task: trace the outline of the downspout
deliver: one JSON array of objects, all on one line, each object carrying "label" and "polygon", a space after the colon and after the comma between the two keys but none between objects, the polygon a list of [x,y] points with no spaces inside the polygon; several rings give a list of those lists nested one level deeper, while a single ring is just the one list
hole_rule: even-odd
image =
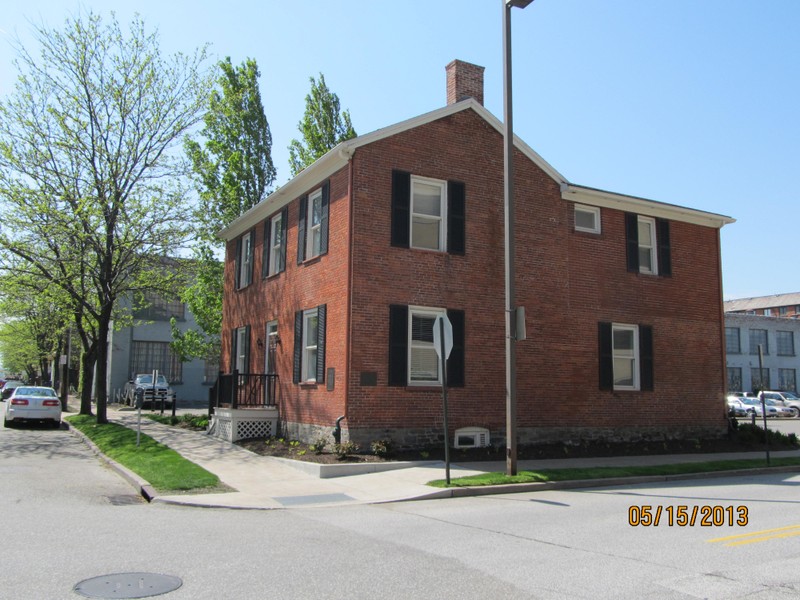
[{"label": "downspout", "polygon": [[722,264],[721,243],[721,228],[716,230],[716,247],[718,259],[718,271],[719,303],[718,308],[720,317],[721,337],[721,343],[720,352],[723,366],[722,375],[722,387],[723,391],[722,402],[723,411],[729,424],[726,398],[727,394],[727,367],[726,344],[725,316],[723,294]]},{"label": "downspout", "polygon": [[[347,234],[348,264],[347,291],[346,328],[347,342],[345,346],[345,363],[344,418],[348,415],[349,394],[351,382],[351,366],[350,361],[352,344],[354,336],[351,330],[352,318],[352,303],[354,271],[354,251],[353,247],[354,217],[353,176],[353,159],[354,151],[346,146],[340,149],[340,155],[348,157],[348,188],[349,212],[349,225]],[[336,427],[339,428],[340,418],[336,422]]]}]

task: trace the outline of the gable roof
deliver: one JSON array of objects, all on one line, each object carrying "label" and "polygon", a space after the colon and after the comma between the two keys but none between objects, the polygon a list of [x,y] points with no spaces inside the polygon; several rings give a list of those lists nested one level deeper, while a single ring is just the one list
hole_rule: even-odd
[{"label": "gable roof", "polygon": [[[463,100],[340,143],[266,198],[246,212],[218,233],[219,237],[228,241],[241,235],[258,223],[326,179],[345,166],[358,148],[466,110],[472,110],[502,135],[504,131],[504,123],[473,98]],[[725,224],[735,222],[732,218],[687,208],[580,186],[571,183],[520,138],[514,135],[514,146],[557,183],[561,186],[562,198],[566,200],[636,212],[644,214],[720,228]]]},{"label": "gable roof", "polygon": [[800,305],[800,293],[788,293],[784,294],[779,294],[757,297],[730,300],[724,302],[724,312],[731,312],[781,307],[782,306],[789,306]]}]

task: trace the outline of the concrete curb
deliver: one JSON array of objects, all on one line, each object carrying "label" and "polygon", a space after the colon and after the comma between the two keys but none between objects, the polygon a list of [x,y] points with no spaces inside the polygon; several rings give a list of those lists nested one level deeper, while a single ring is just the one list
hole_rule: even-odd
[{"label": "concrete curb", "polygon": [[70,432],[84,442],[98,457],[119,474],[135,488],[139,494],[149,502],[152,502],[159,497],[157,493],[150,483],[137,474],[112,459],[106,455],[85,435],[77,429],[73,427],[66,421],[62,421],[67,427]]},{"label": "concrete curb", "polygon": [[423,467],[441,464],[441,461],[405,461],[361,463],[322,464],[278,457],[267,457],[277,462],[321,479],[333,478],[382,472],[415,467]]}]

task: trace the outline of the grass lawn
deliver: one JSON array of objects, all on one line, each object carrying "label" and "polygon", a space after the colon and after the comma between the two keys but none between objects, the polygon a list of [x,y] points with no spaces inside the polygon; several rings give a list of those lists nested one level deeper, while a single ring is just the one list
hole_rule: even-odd
[{"label": "grass lawn", "polygon": [[[579,468],[545,469],[538,471],[521,471],[515,476],[494,472],[452,479],[449,487],[459,487],[500,485],[520,483],[546,482],[640,476],[663,476],[714,472],[767,467],[765,458],[745,460],[713,461],[697,463],[675,464],[647,466]],[[770,466],[789,466],[800,465],[800,458],[771,458]],[[433,487],[447,488],[446,480],[436,480],[428,483]]]},{"label": "grass lawn", "polygon": [[218,477],[186,459],[173,450],[141,433],[139,446],[137,447],[137,433],[133,430],[115,423],[98,425],[94,416],[77,415],[66,418],[70,425],[83,433],[107,456],[139,475],[160,492],[195,491],[214,491],[220,484]]}]

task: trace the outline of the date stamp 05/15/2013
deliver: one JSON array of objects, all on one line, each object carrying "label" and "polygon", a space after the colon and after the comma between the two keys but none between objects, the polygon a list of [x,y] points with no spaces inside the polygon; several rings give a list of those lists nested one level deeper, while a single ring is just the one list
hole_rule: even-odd
[{"label": "date stamp 05/15/2013", "polygon": [[631,505],[628,510],[628,522],[629,526],[657,527],[661,525],[672,527],[692,527],[697,526],[704,527],[743,526],[748,525],[748,507],[743,505],[734,506],[710,505]]}]

